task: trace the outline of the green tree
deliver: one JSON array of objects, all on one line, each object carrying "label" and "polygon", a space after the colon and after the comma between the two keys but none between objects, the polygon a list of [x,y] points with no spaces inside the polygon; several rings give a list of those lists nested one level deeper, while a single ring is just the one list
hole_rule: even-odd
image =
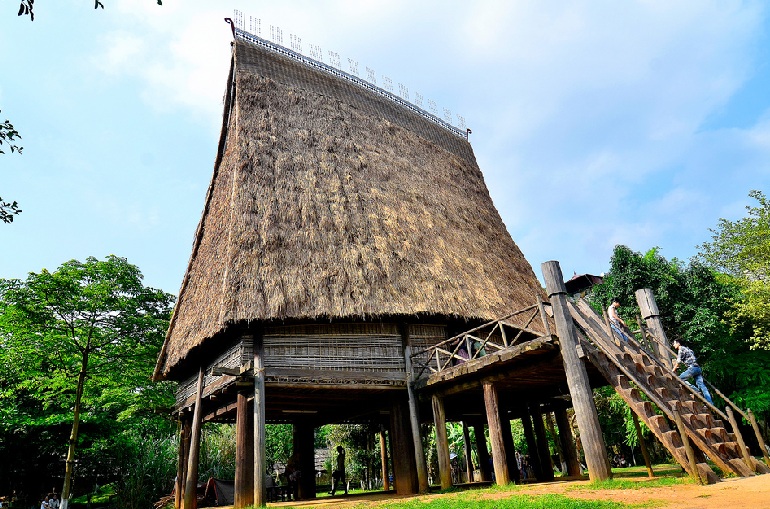
[{"label": "green tree", "polygon": [[[654,248],[643,254],[633,251],[625,246],[616,246],[603,284],[594,287],[588,298],[595,309],[600,310],[608,306],[613,297],[619,297],[622,302],[621,313],[628,324],[636,323],[637,309],[634,292],[640,288],[649,288],[653,290],[664,327],[670,339],[677,338],[695,350],[706,378],[737,403],[762,413],[765,421],[770,414],[770,393],[764,389],[770,384],[770,352],[751,350],[747,339],[750,328],[731,327],[726,320],[732,312],[734,304],[742,299],[742,287],[736,283],[734,278],[727,278],[699,260],[687,264],[675,259],[668,261]],[[630,430],[631,423],[626,419],[626,430]]]},{"label": "green tree", "polygon": [[53,273],[44,269],[39,273],[30,273],[26,280],[0,280],[0,301],[4,364],[14,370],[15,378],[6,378],[3,396],[7,399],[18,396],[14,405],[19,413],[14,419],[20,424],[62,424],[68,420],[71,424],[61,504],[66,509],[70,496],[81,420],[88,423],[99,418],[129,418],[142,412],[169,407],[169,386],[151,384],[149,374],[167,328],[173,296],[144,286],[139,269],[122,258],[110,256],[102,261],[90,257],[84,263],[74,260],[65,263]]},{"label": "green tree", "polygon": [[717,228],[712,230],[712,240],[701,245],[699,258],[712,267],[729,275],[741,289],[741,297],[733,300],[733,306],[728,318],[734,330],[738,330],[749,327],[751,331],[751,340],[755,348],[770,349],[770,203],[761,191],[753,190],[748,195],[758,202],[758,206],[747,206],[747,216],[736,221],[720,219]]},{"label": "green tree", "polygon": [[[18,13],[18,16],[26,15],[29,16],[31,21],[34,21],[34,0],[21,0]],[[104,9],[103,3],[99,0],[94,0],[94,10],[99,8]],[[156,0],[157,5],[162,5],[162,0]]]},{"label": "green tree", "polygon": [[[4,147],[6,144],[11,152],[22,153],[23,148],[17,144],[17,140],[22,137],[7,118],[4,122],[0,123],[0,154],[5,154]],[[9,223],[13,221],[14,216],[22,212],[16,201],[6,202],[0,196],[0,222]]]}]

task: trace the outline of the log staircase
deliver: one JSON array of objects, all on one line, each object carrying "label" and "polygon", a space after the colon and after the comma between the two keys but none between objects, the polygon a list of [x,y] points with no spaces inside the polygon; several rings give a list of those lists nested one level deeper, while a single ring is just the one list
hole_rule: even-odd
[{"label": "log staircase", "polygon": [[719,481],[719,477],[706,462],[707,457],[726,475],[732,474],[744,477],[770,472],[770,468],[753,457],[739,445],[740,437],[726,430],[727,415],[709,403],[695,390],[633,340],[626,342],[615,339],[598,314],[580,298],[576,303],[569,304],[572,317],[580,332],[579,356],[588,358],[630,407],[649,428],[683,468],[691,475],[702,482],[710,484]]}]

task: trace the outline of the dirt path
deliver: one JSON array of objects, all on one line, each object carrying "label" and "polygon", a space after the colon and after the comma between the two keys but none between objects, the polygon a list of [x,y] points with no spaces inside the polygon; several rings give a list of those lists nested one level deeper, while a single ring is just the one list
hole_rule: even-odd
[{"label": "dirt path", "polygon": [[[770,509],[770,475],[763,475],[755,477],[727,479],[717,484],[706,486],[687,484],[659,487],[644,487],[646,480],[639,480],[639,489],[618,489],[604,490],[588,489],[587,481],[541,483],[526,486],[514,493],[535,495],[544,494],[560,494],[568,497],[592,500],[611,500],[627,504],[654,503],[655,509]],[[358,508],[372,507],[385,501],[403,498],[392,495],[370,494],[365,495],[345,497],[323,498],[312,501],[289,502],[269,505],[271,507],[319,508],[323,509],[360,507]],[[511,494],[491,492],[483,496],[491,498],[503,498]],[[442,497],[440,493],[415,498],[434,497]]]}]

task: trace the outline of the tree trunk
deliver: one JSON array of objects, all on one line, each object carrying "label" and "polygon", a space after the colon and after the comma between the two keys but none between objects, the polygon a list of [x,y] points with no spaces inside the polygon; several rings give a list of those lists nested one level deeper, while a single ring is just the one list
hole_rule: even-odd
[{"label": "tree trunk", "polygon": [[71,493],[72,479],[74,474],[75,452],[75,448],[78,435],[79,424],[81,409],[81,402],[88,369],[89,351],[87,348],[83,354],[78,380],[73,416],[73,424],[69,442],[69,447],[66,462],[64,484],[62,490],[60,506],[61,509],[67,509]]}]

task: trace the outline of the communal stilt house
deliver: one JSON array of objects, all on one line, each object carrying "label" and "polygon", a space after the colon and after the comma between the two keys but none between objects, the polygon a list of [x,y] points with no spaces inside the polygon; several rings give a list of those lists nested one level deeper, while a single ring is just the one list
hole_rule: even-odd
[{"label": "communal stilt house", "polygon": [[[237,29],[227,83],[220,140],[213,173],[172,321],[156,367],[154,378],[179,381],[176,410],[180,420],[181,437],[176,506],[194,509],[201,424],[205,422],[235,422],[237,441],[235,506],[265,504],[265,423],[293,423],[293,445],[300,471],[299,498],[315,497],[313,429],[327,423],[376,423],[389,435],[396,492],[407,494],[429,489],[420,432],[422,422],[435,424],[442,487],[452,485],[444,424],[448,419],[476,427],[476,448],[482,479],[504,483],[519,477],[508,421],[521,417],[538,478],[553,476],[544,427],[557,423],[564,462],[573,476],[581,474],[567,409],[574,406],[589,471],[601,478],[610,475],[590,390],[610,377],[629,376],[586,340],[586,329],[575,329],[557,265],[546,270],[547,294],[507,230],[491,199],[465,132],[372,83]],[[489,428],[492,458],[483,439],[485,425]]]}]

